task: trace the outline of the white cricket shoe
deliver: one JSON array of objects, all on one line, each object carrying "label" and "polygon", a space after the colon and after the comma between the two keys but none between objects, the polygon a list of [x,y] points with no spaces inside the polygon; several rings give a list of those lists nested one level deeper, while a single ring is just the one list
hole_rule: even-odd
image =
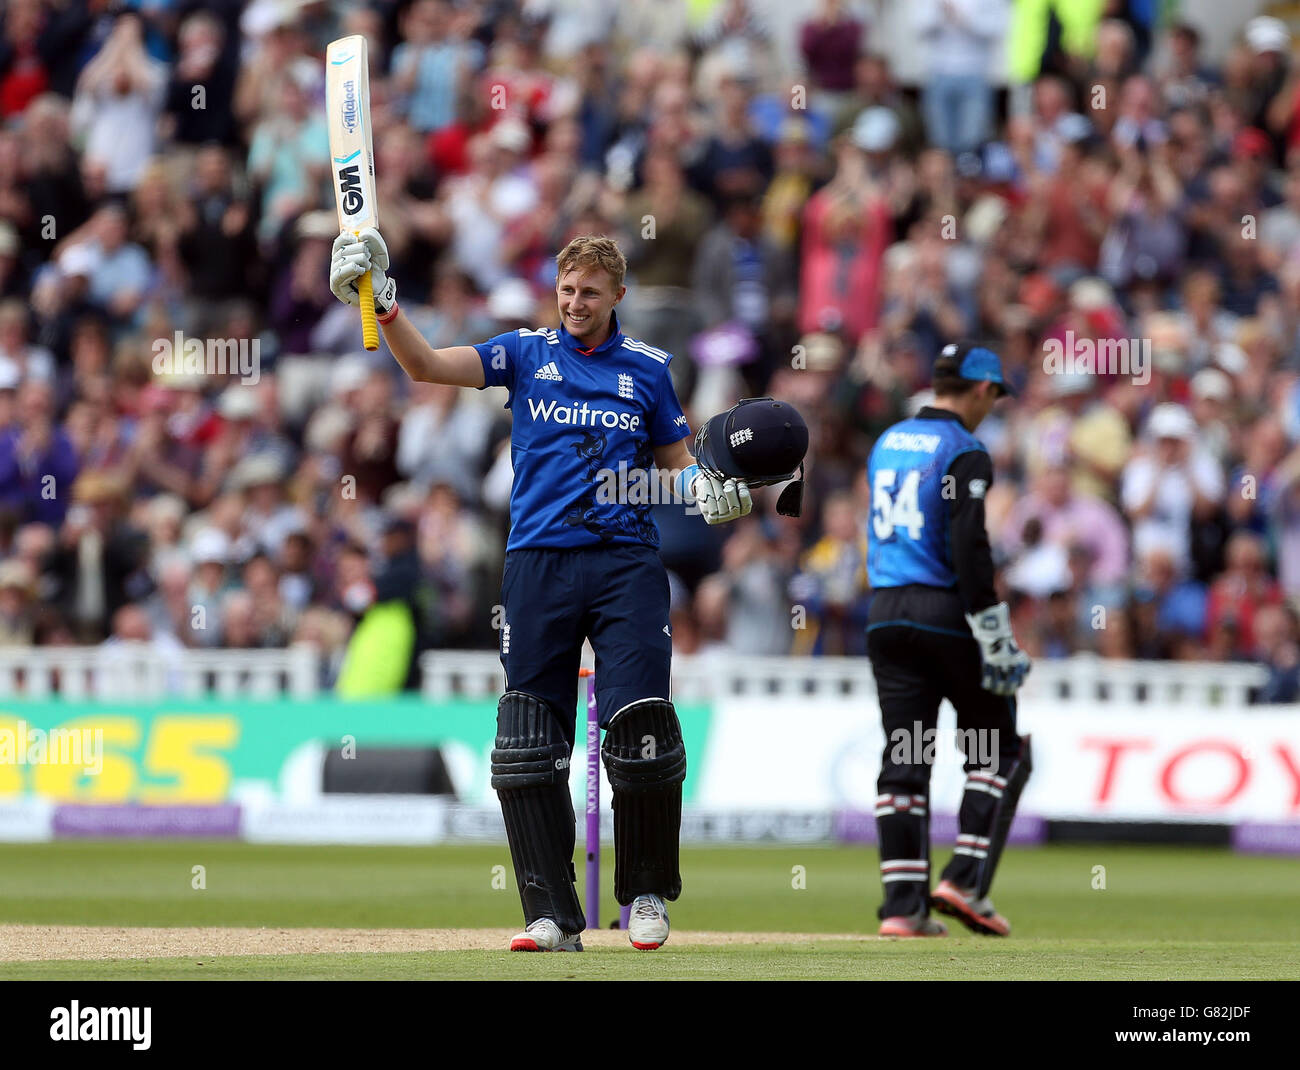
[{"label": "white cricket shoe", "polygon": [[655,950],[665,943],[669,934],[669,919],[664,901],[658,895],[645,894],[637,897],[631,905],[628,932],[630,942],[637,950]]},{"label": "white cricket shoe", "polygon": [[584,951],[579,934],[565,934],[554,921],[544,917],[529,924],[524,931],[514,937],[511,941],[510,951],[547,952]]}]

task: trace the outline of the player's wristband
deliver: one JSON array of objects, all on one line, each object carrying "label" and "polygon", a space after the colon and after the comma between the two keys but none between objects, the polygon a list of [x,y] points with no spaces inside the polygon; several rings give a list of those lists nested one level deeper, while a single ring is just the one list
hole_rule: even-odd
[{"label": "player's wristband", "polygon": [[374,295],[375,308],[378,321],[382,324],[390,323],[397,313],[398,307],[396,295],[396,280],[388,276],[382,290],[376,289]]},{"label": "player's wristband", "polygon": [[674,491],[683,502],[691,503],[695,501],[692,485],[700,470],[698,464],[692,464],[678,474],[674,483]]}]

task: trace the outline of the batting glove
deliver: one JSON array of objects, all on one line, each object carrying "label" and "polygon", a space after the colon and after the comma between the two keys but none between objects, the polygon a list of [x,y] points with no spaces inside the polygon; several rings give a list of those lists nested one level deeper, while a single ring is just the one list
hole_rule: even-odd
[{"label": "batting glove", "polygon": [[335,296],[344,303],[360,307],[359,280],[366,270],[370,271],[374,295],[375,311],[381,320],[391,317],[396,308],[396,283],[384,273],[390,264],[386,243],[375,228],[365,228],[357,235],[344,231],[335,239],[331,253],[330,287]]},{"label": "batting glove", "polygon": [[1017,645],[1010,623],[1008,605],[1003,601],[976,613],[966,615],[966,619],[980,648],[983,666],[982,687],[996,695],[1012,696],[1022,684],[1031,667],[1031,659]]},{"label": "batting glove", "polygon": [[715,525],[731,521],[750,514],[753,505],[750,491],[746,483],[741,480],[716,476],[694,465],[698,469],[687,485],[707,524]]}]

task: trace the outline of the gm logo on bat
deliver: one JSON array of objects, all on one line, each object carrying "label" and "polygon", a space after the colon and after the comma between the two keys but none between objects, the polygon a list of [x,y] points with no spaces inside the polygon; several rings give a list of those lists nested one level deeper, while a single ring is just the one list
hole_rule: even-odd
[{"label": "gm logo on bat", "polygon": [[354,216],[360,213],[365,206],[364,196],[361,186],[359,167],[355,165],[340,168],[337,173],[344,214]]}]

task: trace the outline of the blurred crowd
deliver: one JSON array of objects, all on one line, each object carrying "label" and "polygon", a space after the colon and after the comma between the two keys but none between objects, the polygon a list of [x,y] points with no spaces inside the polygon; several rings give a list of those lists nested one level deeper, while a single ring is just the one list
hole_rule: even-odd
[{"label": "blurred crowd", "polygon": [[[1123,0],[912,0],[905,16],[926,68],[917,85],[898,85],[873,0],[415,0],[403,3],[9,1],[0,58],[0,645],[142,642],[164,649],[314,644],[327,655],[327,684],[344,683],[348,649],[377,609],[400,603],[409,658],[385,687],[412,685],[414,653],[426,648],[492,648],[511,476],[503,395],[408,383],[385,348],[365,354],[355,313],[329,294],[326,265],[336,228],[323,101],[325,43],[348,32],[368,37],[379,206],[403,306],[433,346],[467,344],[519,326],[556,326],[554,252],[577,233],[615,235],[630,261],[623,329],[675,354],[672,373],[693,427],[742,396],[770,394],[797,404],[813,432],[803,519],[777,518],[766,490],[748,520],[716,530],[670,506],[657,507],[679,651],[826,655],[864,652],[866,457],[878,433],[923,405],[932,362],[946,342],[977,337],[999,350],[1020,392],[980,428],[997,470],[986,504],[1000,583],[1030,654],[1261,662],[1271,670],[1262,700],[1293,701],[1300,689],[1300,73],[1287,24],[1255,16],[1213,63],[1193,25],[1154,22],[1156,5]],[[158,356],[170,339],[218,340],[254,357],[252,374]],[[1101,354],[1093,364],[1051,359],[1060,352]]]}]

